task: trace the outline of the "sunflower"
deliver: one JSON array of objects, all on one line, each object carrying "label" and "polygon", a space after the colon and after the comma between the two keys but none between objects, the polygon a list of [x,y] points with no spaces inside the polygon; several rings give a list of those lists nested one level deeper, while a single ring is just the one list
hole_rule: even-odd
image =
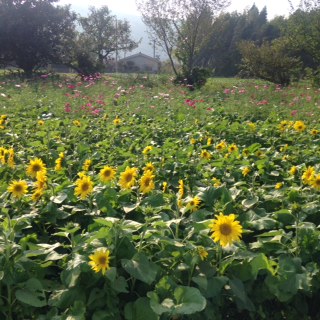
[{"label": "sunflower", "polygon": [[74,120],[73,123],[75,126],[80,127],[81,126],[81,122],[78,120]]},{"label": "sunflower", "polygon": [[41,171],[39,172],[38,172],[36,176],[37,180],[35,183],[35,185],[38,190],[42,190],[46,189],[47,185],[47,181],[48,179],[46,173],[46,172]]},{"label": "sunflower", "polygon": [[125,171],[120,174],[119,184],[122,189],[129,189],[133,186],[134,186],[136,182],[136,178],[138,174],[138,169],[134,167],[133,168],[127,167],[126,167]]},{"label": "sunflower", "polygon": [[236,144],[231,144],[228,149],[228,150],[230,153],[238,151],[238,148]]},{"label": "sunflower", "polygon": [[42,160],[38,158],[34,158],[36,159],[30,160],[29,166],[28,166],[26,171],[28,176],[30,176],[34,178],[36,177],[38,172],[42,172],[46,173],[46,167]]},{"label": "sunflower", "polygon": [[33,193],[31,198],[33,202],[34,201],[35,202],[39,201],[43,194],[43,190],[39,189],[36,189]]},{"label": "sunflower", "polygon": [[168,183],[167,182],[163,182],[162,187],[163,192],[166,192],[168,188]]},{"label": "sunflower", "polygon": [[199,246],[197,249],[199,255],[202,261],[206,259],[208,255],[208,253],[203,246]]},{"label": "sunflower", "polygon": [[318,174],[318,175],[313,178],[315,179],[313,179],[311,184],[313,188],[317,189],[315,190],[320,190],[320,174]]},{"label": "sunflower", "polygon": [[291,175],[295,175],[296,174],[298,170],[296,166],[292,166],[289,171],[289,172]]},{"label": "sunflower", "polygon": [[244,167],[242,171],[242,174],[245,178],[251,171],[250,167]]},{"label": "sunflower", "polygon": [[299,132],[303,132],[306,128],[306,126],[303,121],[297,121],[293,124],[293,128],[297,131]]},{"label": "sunflower", "polygon": [[93,182],[92,182],[90,177],[85,175],[83,175],[75,182],[76,186],[74,194],[79,197],[83,200],[85,199],[92,193],[93,189]]},{"label": "sunflower", "polygon": [[7,162],[9,167],[12,168],[16,167],[15,166],[15,162],[14,158],[15,156],[13,147],[12,149],[11,147],[8,151],[8,158]]},{"label": "sunflower", "polygon": [[216,150],[221,151],[223,151],[227,146],[227,145],[225,141],[221,141],[217,146],[216,144]]},{"label": "sunflower", "polygon": [[178,192],[180,200],[184,195],[184,184],[183,180],[179,180],[179,187]]},{"label": "sunflower", "polygon": [[26,181],[24,180],[16,180],[12,181],[7,190],[16,198],[19,199],[25,195],[28,191],[28,186]]},{"label": "sunflower", "polygon": [[190,144],[194,145],[195,143],[196,145],[197,140],[193,138],[190,139]]},{"label": "sunflower", "polygon": [[62,170],[62,168],[63,158],[59,157],[59,158],[55,160],[55,171],[57,171],[57,172]]},{"label": "sunflower", "polygon": [[147,155],[152,151],[153,147],[152,146],[149,146],[145,147],[142,153],[145,155]]},{"label": "sunflower", "polygon": [[110,251],[105,249],[99,249],[95,251],[94,254],[89,256],[90,260],[89,264],[93,270],[97,273],[101,271],[102,271],[103,276],[109,268],[110,270],[109,260],[110,262]]},{"label": "sunflower", "polygon": [[280,182],[275,185],[275,189],[278,190],[282,188],[284,184],[282,183],[284,182]]},{"label": "sunflower", "polygon": [[316,129],[313,129],[310,131],[311,135],[315,136],[319,134],[320,131]]},{"label": "sunflower", "polygon": [[199,197],[195,196],[195,197],[190,199],[187,203],[186,208],[187,210],[196,211],[198,208],[201,201],[201,199]]},{"label": "sunflower", "polygon": [[217,188],[222,185],[222,184],[221,180],[215,177],[213,177],[212,180],[214,184],[214,187]]},{"label": "sunflower", "polygon": [[92,160],[90,159],[86,159],[83,165],[82,170],[85,171],[89,171],[90,167],[92,164]]},{"label": "sunflower", "polygon": [[149,171],[148,171],[141,177],[140,184],[140,191],[144,194],[145,194],[151,191],[155,188],[154,179],[155,176]]},{"label": "sunflower", "polygon": [[314,167],[310,166],[304,171],[304,172],[301,178],[304,184],[310,184],[313,179],[315,174],[315,170]]},{"label": "sunflower", "polygon": [[205,159],[209,160],[211,157],[211,156],[210,152],[206,150],[202,150],[201,153],[200,157],[204,159]]},{"label": "sunflower", "polygon": [[210,136],[207,140],[207,146],[211,146],[213,141],[213,140]]},{"label": "sunflower", "polygon": [[43,120],[39,120],[38,123],[39,126],[43,126],[44,125],[44,121]]},{"label": "sunflower", "polygon": [[236,216],[234,214],[226,215],[220,213],[212,222],[209,226],[213,233],[211,237],[213,238],[214,242],[219,242],[222,247],[229,245],[236,241],[239,241],[242,233],[242,227],[239,222],[240,221],[235,221]]},{"label": "sunflower", "polygon": [[109,166],[105,166],[100,170],[99,177],[101,182],[105,183],[111,181],[115,178],[116,171],[117,170]]},{"label": "sunflower", "polygon": [[114,119],[113,122],[115,126],[119,126],[121,123],[121,119],[117,117],[117,118]]},{"label": "sunflower", "polygon": [[144,172],[151,171],[149,172],[154,172],[155,168],[153,164],[150,162],[148,162],[144,168]]}]

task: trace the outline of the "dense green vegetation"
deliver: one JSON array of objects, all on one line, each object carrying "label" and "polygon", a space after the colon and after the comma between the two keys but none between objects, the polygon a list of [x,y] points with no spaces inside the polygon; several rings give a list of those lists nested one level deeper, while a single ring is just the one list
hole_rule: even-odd
[{"label": "dense green vegetation", "polygon": [[320,284],[319,210],[320,206],[320,163],[319,91],[305,83],[284,87],[263,81],[232,79],[210,79],[201,90],[190,91],[185,86],[173,86],[167,77],[147,76],[87,78],[83,80],[76,76],[60,77],[43,75],[31,81],[22,81],[17,78],[1,77],[0,86],[0,318],[9,320],[32,319],[124,319],[131,320],[142,319],[316,319],[320,317],[318,305]]}]

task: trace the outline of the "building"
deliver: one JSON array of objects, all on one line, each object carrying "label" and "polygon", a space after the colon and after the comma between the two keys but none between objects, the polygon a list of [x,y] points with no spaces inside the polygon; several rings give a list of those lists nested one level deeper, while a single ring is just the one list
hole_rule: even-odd
[{"label": "building", "polygon": [[160,61],[157,59],[139,52],[140,53],[134,54],[132,55],[119,60],[118,63],[118,67],[120,72],[133,72],[154,73],[158,73],[160,69]]}]

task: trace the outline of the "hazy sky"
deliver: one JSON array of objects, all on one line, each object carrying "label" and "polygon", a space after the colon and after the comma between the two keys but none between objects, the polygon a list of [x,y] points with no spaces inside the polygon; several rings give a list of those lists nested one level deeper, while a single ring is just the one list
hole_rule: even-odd
[{"label": "hazy sky", "polygon": [[[140,15],[136,7],[136,0],[60,0],[58,4],[71,4],[72,8],[78,12],[83,12],[90,6],[100,7],[100,6],[104,5],[108,6],[111,11],[115,14],[121,14],[122,16],[129,15]],[[288,14],[290,8],[288,0],[231,0],[232,4],[227,10],[230,11],[237,11],[241,12],[245,9],[247,9],[251,7],[254,2],[260,11],[264,6],[267,6],[268,14],[269,18],[272,18],[277,15],[284,15]],[[292,3],[299,3],[299,0],[293,0]]]},{"label": "hazy sky", "polygon": [[[151,56],[153,55],[153,48],[150,44],[149,38],[146,32],[146,28],[143,24],[139,16],[139,13],[136,6],[136,0],[59,0],[58,4],[62,5],[71,4],[72,10],[84,16],[87,16],[89,5],[98,8],[104,5],[108,6],[112,14],[116,15],[119,19],[127,19],[131,26],[132,38],[137,41],[141,40],[139,47],[132,51],[130,55],[138,52],[142,52]],[[260,11],[266,5],[268,14],[268,19],[272,19],[277,15],[288,15],[290,8],[288,0],[231,0],[232,5],[226,10],[230,12],[234,11],[243,12],[243,10],[248,9],[255,3]],[[156,49],[156,55],[159,55],[161,59],[166,59],[166,56],[161,49]],[[301,0],[292,0],[292,4],[297,4]]]}]

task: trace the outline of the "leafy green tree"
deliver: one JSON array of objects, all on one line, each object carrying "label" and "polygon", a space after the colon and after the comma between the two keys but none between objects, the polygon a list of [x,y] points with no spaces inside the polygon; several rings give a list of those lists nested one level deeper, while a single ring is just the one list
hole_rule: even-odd
[{"label": "leafy green tree", "polygon": [[167,55],[171,64],[174,73],[178,76],[179,72],[176,67],[175,60],[177,59],[182,66],[183,76],[188,77],[194,73],[193,69],[199,66],[198,54],[203,46],[208,42],[208,31],[212,23],[214,16],[230,3],[226,0],[172,0],[168,1],[156,0],[148,0],[146,1],[138,0],[138,6],[143,18],[144,23],[147,25],[151,38],[156,40],[157,45],[163,48]]},{"label": "leafy green tree", "polygon": [[239,44],[239,49],[242,56],[241,72],[243,76],[254,77],[267,80],[278,84],[287,85],[294,76],[298,77],[301,70],[301,63],[300,59],[289,55],[287,50],[288,44],[287,40],[284,38],[274,39],[272,42],[265,42],[260,46],[251,41],[244,41]]},{"label": "leafy green tree", "polygon": [[36,68],[46,65],[51,62],[56,63],[61,62],[68,56],[72,46],[72,40],[74,36],[76,15],[70,11],[70,6],[61,7],[52,5],[57,0],[0,0],[0,64],[4,66],[12,65],[22,69],[28,78]]},{"label": "leafy green tree", "polygon": [[102,69],[106,61],[114,52],[116,54],[121,51],[131,51],[137,47],[139,42],[137,42],[131,39],[131,29],[128,21],[118,19],[112,14],[106,5],[98,9],[94,7],[89,8],[90,13],[89,13],[88,17],[81,17],[79,20],[83,30],[79,37],[83,48],[93,56],[96,64]]},{"label": "leafy green tree", "polygon": [[258,8],[254,5],[248,10],[241,13],[236,12],[220,14],[213,22],[212,26],[208,30],[209,38],[207,45],[203,46],[199,54],[202,66],[213,69],[216,76],[235,76],[239,71],[239,67],[241,60],[241,55],[238,49],[238,45],[242,40],[253,41],[257,44],[260,44],[264,41],[270,41],[278,37],[280,33],[278,26],[272,24],[267,21],[267,11],[265,7],[259,12]]}]

